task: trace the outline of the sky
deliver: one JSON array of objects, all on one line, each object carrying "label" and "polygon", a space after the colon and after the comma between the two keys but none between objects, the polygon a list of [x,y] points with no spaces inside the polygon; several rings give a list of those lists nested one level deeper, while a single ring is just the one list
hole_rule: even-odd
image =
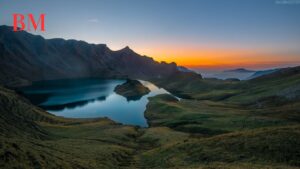
[{"label": "sky", "polygon": [[300,65],[300,0],[21,0],[0,0],[0,25],[12,25],[13,21],[12,13],[19,13],[25,14],[32,13],[37,16],[42,13],[46,14],[45,22],[46,26],[46,32],[30,32],[35,34],[39,34],[47,38],[59,38],[83,40],[90,43],[105,44],[114,51],[128,46],[139,54],[150,56],[159,61],[175,62],[179,65],[195,68],[235,68],[242,67],[256,69],[262,69]]}]

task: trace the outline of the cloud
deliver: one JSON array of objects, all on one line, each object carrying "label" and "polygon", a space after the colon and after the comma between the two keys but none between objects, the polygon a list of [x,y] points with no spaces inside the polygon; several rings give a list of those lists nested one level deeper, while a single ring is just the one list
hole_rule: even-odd
[{"label": "cloud", "polygon": [[94,23],[98,23],[100,21],[96,18],[91,18],[93,19],[89,19],[88,22]]}]

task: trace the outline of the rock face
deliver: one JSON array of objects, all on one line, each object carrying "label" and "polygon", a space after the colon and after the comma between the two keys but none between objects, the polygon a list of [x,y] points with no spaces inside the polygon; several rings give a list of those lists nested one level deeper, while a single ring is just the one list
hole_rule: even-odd
[{"label": "rock face", "polygon": [[117,51],[112,51],[104,44],[89,44],[83,41],[56,39],[45,39],[41,36],[33,35],[24,31],[16,32],[12,32],[13,28],[8,26],[0,26],[0,84],[10,86],[15,86],[27,84],[33,81],[50,80],[68,78],[94,77],[111,78],[116,78],[121,77],[125,78],[142,79],[147,80],[153,78],[163,78],[176,73],[181,71],[180,70],[175,63],[168,64],[164,62],[158,62],[149,57],[140,55],[136,53],[128,47]]},{"label": "rock face", "polygon": [[140,82],[136,80],[127,79],[127,81],[123,84],[116,86],[117,87],[113,90],[118,94],[121,95],[127,98],[128,101],[133,100],[137,100],[141,98],[143,96],[149,93],[150,91],[150,89],[146,87]]}]

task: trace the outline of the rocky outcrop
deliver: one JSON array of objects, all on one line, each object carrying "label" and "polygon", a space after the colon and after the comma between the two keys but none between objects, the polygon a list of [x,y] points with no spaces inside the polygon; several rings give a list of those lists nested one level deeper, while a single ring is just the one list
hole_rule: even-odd
[{"label": "rocky outcrop", "polygon": [[150,91],[150,89],[146,87],[140,82],[136,80],[126,79],[128,80],[124,83],[120,85],[116,86],[117,87],[113,90],[118,94],[121,95],[127,98],[128,101],[133,100],[137,100],[141,98],[143,96],[149,93]]}]

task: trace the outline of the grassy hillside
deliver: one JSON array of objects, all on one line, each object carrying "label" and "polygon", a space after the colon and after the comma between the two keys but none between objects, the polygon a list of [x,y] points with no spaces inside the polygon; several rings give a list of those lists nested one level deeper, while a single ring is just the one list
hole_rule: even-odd
[{"label": "grassy hillside", "polygon": [[[197,138],[190,136],[190,138],[180,141],[175,144],[169,144],[144,153],[142,157],[143,162],[150,168],[212,168],[291,168],[297,168],[299,164],[300,134],[300,125],[294,126],[267,128],[227,134],[206,138]],[[285,165],[291,165],[289,167]]]},{"label": "grassy hillside", "polygon": [[[278,72],[247,81],[236,82],[223,80],[207,79],[199,79],[195,78],[188,81],[175,81],[168,83],[164,80],[153,80],[159,85],[177,93],[184,98],[179,102],[171,102],[164,99],[166,97],[158,96],[151,99],[146,112],[146,117],[150,119],[150,124],[156,125],[160,125],[164,123],[164,125],[173,126],[181,123],[185,123],[189,125],[200,126],[204,127],[206,124],[213,125],[217,119],[218,124],[224,123],[224,125],[215,126],[216,128],[228,130],[228,128],[248,128],[295,123],[300,122],[300,67],[283,69]],[[168,119],[174,123],[178,124],[165,124]],[[172,121],[176,119],[179,121]],[[163,116],[167,118],[165,120]]]},{"label": "grassy hillside", "polygon": [[287,69],[249,81],[236,82],[230,81],[224,81],[213,79],[190,79],[190,81],[173,81],[173,83],[168,83],[164,80],[157,80],[156,83],[171,90],[175,90],[183,98],[179,100],[170,95],[160,95],[150,98],[145,115],[148,120],[151,127],[164,126],[182,132],[190,134],[188,138],[179,143],[172,145],[163,146],[143,154],[143,162],[152,167],[172,168],[176,166],[182,168],[290,168],[285,165],[295,168],[299,167],[300,140],[299,136],[300,94],[299,90],[300,78],[299,67]]},{"label": "grassy hillside", "polygon": [[276,72],[247,81],[232,81],[228,80],[208,79],[203,79],[192,76],[186,77],[184,78],[180,76],[171,76],[170,78],[160,79],[153,79],[152,81],[159,86],[163,87],[167,89],[184,98],[200,100],[223,101],[233,102],[237,104],[246,104],[253,103],[260,99],[264,99],[272,96],[276,96],[286,98],[299,99],[300,92],[300,66],[297,67],[282,69]]},{"label": "grassy hillside", "polygon": [[66,119],[53,116],[38,108],[32,105],[26,100],[17,95],[12,91],[0,87],[0,113],[1,117],[0,150],[0,168],[83,168],[116,168],[123,165],[126,166],[130,165],[131,155],[135,149],[136,145],[134,141],[139,132],[133,127],[119,125],[108,119],[77,120],[73,119]]},{"label": "grassy hillside", "polygon": [[151,97],[146,109],[145,116],[149,121],[150,126],[164,126],[172,128],[176,130],[191,133],[195,133],[205,135],[214,135],[236,131],[251,129],[269,126],[279,126],[293,124],[299,124],[292,119],[291,120],[277,117],[278,116],[270,116],[258,113],[257,109],[251,109],[237,105],[232,105],[220,102],[191,100],[183,99],[179,101],[174,101],[170,95],[159,95],[152,98]]},{"label": "grassy hillside", "polygon": [[[170,79],[156,80],[156,83],[162,85],[184,98],[179,100],[172,96],[165,94],[150,98],[145,114],[151,128],[140,128],[118,124],[106,118],[92,119],[69,119],[54,116],[35,106],[12,90],[0,87],[0,167],[5,169],[16,168],[20,169],[43,168],[63,169],[68,168],[90,169],[107,168],[142,168],[146,169],[153,168],[179,168],[188,169],[192,168],[221,169],[247,169],[266,168],[289,169],[300,168],[300,136],[299,109],[300,105],[299,98],[299,73],[297,68],[273,75],[269,75],[264,78],[241,82],[214,80],[204,80],[194,75],[186,76],[170,77]],[[171,81],[178,78],[182,80]],[[165,80],[170,80],[167,84]]]}]

